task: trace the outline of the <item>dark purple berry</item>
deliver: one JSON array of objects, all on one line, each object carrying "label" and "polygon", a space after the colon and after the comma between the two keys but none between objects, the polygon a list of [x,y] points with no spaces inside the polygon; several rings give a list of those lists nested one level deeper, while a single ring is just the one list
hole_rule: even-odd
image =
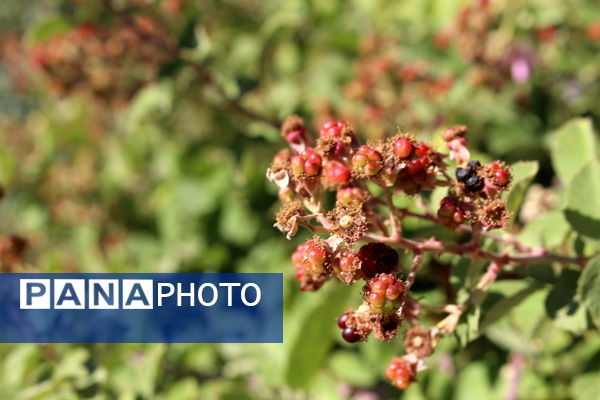
[{"label": "dark purple berry", "polygon": [[461,167],[457,168],[455,173],[456,177],[459,182],[465,183],[467,179],[468,179],[472,176],[474,171],[470,168],[459,168]]},{"label": "dark purple berry", "polygon": [[392,272],[397,266],[399,257],[397,252],[392,248],[382,243],[368,243],[360,248],[357,255],[358,258],[361,262],[361,270],[364,279],[369,279],[379,274]]},{"label": "dark purple berry", "polygon": [[338,318],[337,323],[338,327],[341,329],[347,329],[346,322],[349,316],[348,313],[344,313]]},{"label": "dark purple berry", "polygon": [[468,162],[467,167],[467,168],[474,169],[480,167],[481,167],[481,165],[480,161],[476,160],[475,160]]},{"label": "dark purple berry", "polygon": [[351,328],[347,328],[342,331],[342,338],[346,341],[350,343],[354,343],[360,340],[361,336],[353,329]]},{"label": "dark purple berry", "polygon": [[478,176],[472,176],[465,182],[466,188],[468,191],[473,192],[477,192],[483,189],[484,187],[484,182],[482,178]]}]

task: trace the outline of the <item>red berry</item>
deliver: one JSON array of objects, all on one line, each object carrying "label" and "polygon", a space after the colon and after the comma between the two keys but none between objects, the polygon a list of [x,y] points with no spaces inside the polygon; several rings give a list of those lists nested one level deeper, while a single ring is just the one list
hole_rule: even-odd
[{"label": "red berry", "polygon": [[354,259],[351,257],[346,257],[341,257],[340,261],[339,262],[340,269],[343,271],[349,271],[353,269],[354,269]]},{"label": "red berry", "polygon": [[492,171],[496,171],[500,169],[501,168],[501,164],[497,161],[495,161],[488,164],[487,168]]},{"label": "red berry", "polygon": [[419,157],[423,157],[427,156],[430,150],[430,147],[426,144],[422,142],[417,142],[415,145],[415,152]]},{"label": "red berry", "polygon": [[342,138],[344,129],[346,127],[346,123],[343,121],[326,121],[322,126],[320,133],[320,137],[327,137]]},{"label": "red berry", "polygon": [[500,169],[495,172],[494,177],[495,184],[499,186],[506,186],[509,182],[511,177],[510,172],[506,169]]},{"label": "red berry", "polygon": [[383,158],[380,152],[369,146],[361,146],[355,154],[352,159],[352,165],[355,170],[362,174],[365,174],[369,176],[373,176],[377,174],[383,167]]},{"label": "red berry", "polygon": [[388,287],[386,291],[386,298],[390,300],[396,300],[404,290],[404,285],[399,280]]},{"label": "red berry", "polygon": [[349,169],[339,162],[335,161],[329,161],[325,167],[324,175],[326,180],[330,183],[335,185],[347,183],[350,179],[351,173]]},{"label": "red berry", "polygon": [[342,188],[337,191],[336,200],[344,204],[349,204],[357,202],[363,202],[365,199],[365,195],[361,189],[357,188],[347,187],[349,188]]},{"label": "red berry", "polygon": [[292,157],[290,161],[291,171],[293,175],[300,175],[304,174],[308,176],[315,176],[319,174],[321,169],[322,162],[321,158],[315,151],[310,149],[305,149],[300,155],[296,155]]},{"label": "red berry", "polygon": [[368,295],[367,300],[370,304],[376,307],[380,307],[384,305],[386,299],[384,294],[382,293],[373,292]]},{"label": "red berry", "polygon": [[365,154],[358,153],[353,156],[352,161],[353,167],[358,168],[360,167],[364,167],[369,161]]},{"label": "red berry", "polygon": [[342,332],[342,336],[344,340],[350,343],[354,343],[361,340],[361,336],[354,329],[350,328],[345,328]]},{"label": "red berry", "polygon": [[406,158],[410,156],[412,154],[413,150],[413,145],[411,141],[409,139],[405,138],[398,138],[394,143],[394,152],[398,157],[402,158]]},{"label": "red berry", "polygon": [[464,222],[464,213],[462,210],[458,210],[454,213],[453,218],[453,220],[456,224],[460,224]]},{"label": "red berry", "polygon": [[423,170],[429,163],[429,159],[427,158],[420,158],[422,159],[417,159],[411,160],[408,164],[403,170],[409,174],[410,175],[414,175]]},{"label": "red berry", "polygon": [[326,256],[326,254],[324,250],[317,248],[312,248],[308,251],[307,258],[310,264],[317,266],[322,266],[325,260]]},{"label": "red berry", "polygon": [[396,358],[391,361],[386,370],[386,374],[387,378],[391,381],[393,385],[400,389],[405,389],[409,387],[411,383],[415,381],[415,374],[413,369],[407,360],[400,358]]},{"label": "red berry", "polygon": [[446,218],[450,217],[455,213],[456,209],[456,205],[454,199],[453,199],[449,197],[444,197],[440,202],[440,207],[438,211],[438,216],[442,218]]},{"label": "red berry", "polygon": [[293,156],[291,159],[291,170],[292,174],[296,175],[300,175],[304,173],[304,161],[301,156]]},{"label": "red berry", "polygon": [[370,283],[370,285],[369,286],[372,292],[380,294],[385,293],[387,288],[389,284],[388,283],[381,280],[376,279],[374,282]]}]

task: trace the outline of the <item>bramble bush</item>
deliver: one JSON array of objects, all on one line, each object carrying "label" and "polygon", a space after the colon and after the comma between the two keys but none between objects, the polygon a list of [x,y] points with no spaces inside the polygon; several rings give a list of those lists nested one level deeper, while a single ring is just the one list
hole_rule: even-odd
[{"label": "bramble bush", "polygon": [[507,0],[341,1],[47,0],[32,2],[6,0],[0,8],[0,177],[0,265],[4,272],[284,272],[284,344],[94,344],[0,345],[0,384],[4,398],[35,399],[108,398],[129,399],[391,399],[596,399],[600,388],[600,244],[600,167],[597,138],[600,95],[600,8],[595,0]]}]

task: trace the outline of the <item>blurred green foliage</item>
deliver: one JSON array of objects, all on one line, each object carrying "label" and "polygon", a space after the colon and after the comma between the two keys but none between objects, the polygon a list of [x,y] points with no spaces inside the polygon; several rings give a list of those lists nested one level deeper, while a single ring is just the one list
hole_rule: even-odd
[{"label": "blurred green foliage", "polygon": [[[493,1],[492,26],[499,47],[518,42],[534,55],[529,80],[517,82],[504,72],[500,88],[472,78],[474,67],[501,71],[505,66],[468,59],[453,40],[445,51],[435,45],[436,34],[452,30],[462,8],[471,3],[461,0],[392,1],[294,0],[111,1],[5,0],[0,8],[1,67],[0,72],[0,180],[7,193],[0,207],[0,233],[25,237],[29,246],[23,262],[3,266],[4,270],[58,272],[283,272],[286,283],[284,344],[0,345],[0,398],[13,399],[335,399],[342,398],[471,399],[506,398],[514,356],[527,360],[517,393],[520,399],[596,399],[600,389],[600,339],[584,306],[600,317],[600,263],[589,265],[581,279],[576,268],[549,266],[514,272],[520,279],[501,280],[461,325],[455,341],[444,339],[418,383],[402,394],[383,382],[384,366],[403,345],[371,341],[354,347],[341,342],[333,320],[349,305],[355,304],[358,289],[333,284],[314,294],[298,295],[289,258],[294,244],[307,237],[305,232],[291,244],[272,228],[277,194],[264,175],[281,140],[275,123],[296,112],[314,126],[331,116],[352,118],[357,132],[372,137],[401,128],[426,137],[453,123],[467,124],[480,159],[527,160],[514,165],[515,181],[508,201],[522,240],[529,245],[590,254],[598,250],[600,179],[594,125],[600,116],[600,39],[590,30],[600,19],[600,6],[594,0],[547,0]],[[149,17],[179,53],[156,68],[155,74],[118,103],[91,95],[85,79],[75,91],[60,90],[31,60],[34,49],[83,24],[98,26],[132,25],[131,16]],[[389,39],[382,51],[395,62],[424,63],[435,76],[452,76],[452,86],[438,99],[393,81],[379,81],[374,90],[409,96],[402,114],[391,108],[383,119],[362,119],[366,100],[349,96],[346,85],[357,79],[365,54],[360,45],[371,36]],[[482,266],[453,257],[430,259],[414,290],[431,306],[446,301],[438,286],[445,270],[458,297],[463,296]],[[523,217],[531,181],[557,198],[547,206],[533,205],[535,216]],[[449,235],[430,225],[417,223],[406,228],[413,234]],[[551,40],[541,42],[534,32],[550,27],[556,30]],[[131,81],[115,80],[116,89],[130,87]],[[129,78],[142,80],[134,63]]]}]

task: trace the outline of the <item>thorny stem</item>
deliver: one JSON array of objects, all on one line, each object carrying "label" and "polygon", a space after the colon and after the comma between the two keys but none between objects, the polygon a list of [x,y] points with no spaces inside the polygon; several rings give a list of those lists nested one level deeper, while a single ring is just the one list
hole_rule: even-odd
[{"label": "thorny stem", "polygon": [[[427,239],[411,239],[403,238],[399,233],[386,236],[371,234],[365,235],[368,239],[382,242],[401,247],[414,252],[427,252],[438,254],[447,253],[461,255],[470,255],[475,258],[480,258],[503,264],[542,264],[550,262],[555,262],[575,264],[583,267],[590,257],[572,257],[548,252],[544,249],[533,249],[521,243],[515,238],[510,235],[498,236],[482,230],[479,226],[460,225],[459,230],[474,234],[471,243],[464,245],[457,245],[444,243],[433,238]],[[441,224],[440,219],[429,213],[423,214],[415,213],[403,208],[398,208],[393,205],[389,191],[386,191],[386,204],[390,209],[392,215],[401,215],[401,219],[407,217],[414,217]],[[496,253],[484,250],[479,245],[479,236],[487,237],[495,241],[512,245],[520,253],[516,254],[506,253]]]},{"label": "thorny stem", "polygon": [[[513,246],[517,250],[523,252],[529,252],[533,250],[532,248],[520,242],[512,235],[508,233],[504,233],[500,235],[485,231],[480,231],[480,235],[498,242]],[[398,208],[398,211],[405,217],[411,217],[429,221],[434,223],[441,224],[440,219],[428,212],[421,214],[413,212],[405,208]],[[463,232],[472,232],[472,227],[468,225],[458,225],[457,230]]]},{"label": "thorny stem", "polygon": [[435,254],[441,254],[445,253],[454,254],[462,256],[467,255],[474,257],[502,263],[519,264],[533,264],[537,265],[554,262],[575,264],[583,267],[590,257],[573,257],[547,252],[543,249],[533,250],[529,252],[517,254],[503,253],[497,253],[484,250],[472,244],[463,245],[447,244],[432,238],[428,239],[408,239],[400,237],[385,236],[373,234],[366,234],[366,238],[374,241],[378,241],[392,245],[398,246],[414,252],[427,252]]},{"label": "thorny stem", "polygon": [[423,257],[422,253],[415,253],[409,274],[408,275],[406,280],[406,284],[405,289],[407,293],[410,289],[410,288],[414,282],[417,273],[421,265],[423,258]]},{"label": "thorny stem", "polygon": [[446,305],[443,310],[449,314],[445,319],[438,323],[437,327],[445,334],[451,333],[455,329],[462,314],[471,303],[477,304],[480,294],[488,290],[498,277],[503,267],[503,263],[492,262],[486,271],[482,276],[469,296],[464,302],[454,305]]},{"label": "thorny stem", "polygon": [[393,201],[392,193],[389,188],[385,188],[385,197],[386,201],[385,203],[388,207],[390,211],[390,221],[392,229],[392,236],[397,237],[401,236],[402,231],[400,222],[401,218],[399,218],[396,210],[398,209],[394,206]]}]

